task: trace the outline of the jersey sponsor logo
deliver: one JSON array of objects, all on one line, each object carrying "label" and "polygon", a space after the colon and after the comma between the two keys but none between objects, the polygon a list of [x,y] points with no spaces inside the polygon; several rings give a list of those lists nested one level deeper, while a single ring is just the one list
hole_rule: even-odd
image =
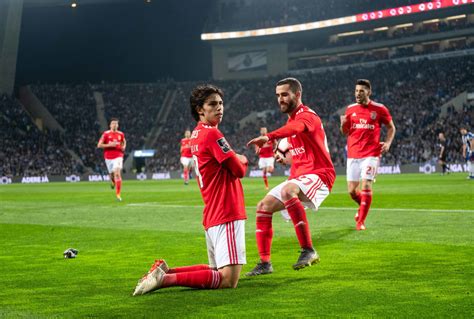
[{"label": "jersey sponsor logo", "polygon": [[374,120],[377,118],[377,113],[375,111],[371,111],[373,112],[370,112],[370,117],[373,121]]},{"label": "jersey sponsor logo", "polygon": [[300,146],[302,147],[298,147],[296,148],[290,149],[290,154],[293,156],[297,156],[302,154],[305,153],[305,149],[304,146]]},{"label": "jersey sponsor logo", "polygon": [[375,125],[367,123],[367,120],[365,119],[359,119],[359,122],[361,123],[353,123],[352,128],[357,129],[369,129],[373,130],[375,129]]},{"label": "jersey sponsor logo", "polygon": [[223,153],[228,153],[231,149],[229,145],[224,137],[221,138],[217,140],[217,142]]}]

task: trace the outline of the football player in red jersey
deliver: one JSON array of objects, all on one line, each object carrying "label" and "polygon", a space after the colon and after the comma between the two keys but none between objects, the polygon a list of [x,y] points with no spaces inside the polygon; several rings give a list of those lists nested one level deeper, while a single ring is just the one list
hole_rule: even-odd
[{"label": "football player in red jersey", "polygon": [[103,132],[96,147],[104,149],[104,156],[111,182],[111,188],[115,189],[117,201],[122,201],[121,194],[121,189],[122,183],[121,172],[123,165],[123,158],[126,145],[126,141],[124,133],[118,130],[119,124],[119,120],[115,118],[110,119],[110,130]]},{"label": "football player in red jersey", "polygon": [[[307,218],[304,206],[317,210],[323,201],[329,194],[335,179],[335,171],[330,156],[325,133],[321,120],[314,111],[302,103],[302,85],[296,78],[286,78],[278,82],[276,86],[276,95],[281,112],[288,115],[288,120],[286,125],[263,136],[256,137],[248,142],[247,146],[256,145],[258,149],[271,140],[287,138],[291,155],[291,167],[289,179],[272,189],[257,205],[256,220],[256,237],[260,260],[253,270],[246,274],[252,276],[272,273],[273,269],[270,258],[273,233],[272,224],[273,213],[286,209],[292,220],[301,249],[301,254],[292,269],[298,270],[319,262],[319,256],[313,246]],[[288,163],[286,159],[277,154],[277,162]]]},{"label": "football player in red jersey", "polygon": [[[340,129],[343,134],[347,136],[347,179],[348,191],[352,199],[360,206],[355,216],[356,226],[356,230],[366,230],[365,221],[369,211],[372,200],[372,184],[376,175],[381,154],[388,152],[394,138],[396,129],[389,111],[384,105],[370,100],[371,90],[371,84],[369,80],[361,79],[356,81],[355,92],[356,103],[349,105],[346,110],[344,115],[341,115],[341,124]],[[387,126],[387,132],[385,142],[380,142],[380,130],[382,125]]]},{"label": "football player in red jersey", "polygon": [[[269,189],[268,182],[267,173],[272,173],[274,169],[274,162],[273,145],[273,141],[269,141],[261,147],[258,152],[259,160],[258,165],[260,169],[262,169],[264,183],[267,190]],[[263,126],[260,130],[261,137],[267,134],[267,128]]]},{"label": "football player in red jersey", "polygon": [[193,163],[191,151],[191,139],[190,141],[191,134],[190,130],[186,130],[185,132],[185,136],[182,140],[181,138],[180,147],[180,152],[181,154],[180,161],[183,167],[183,174],[185,186],[189,184],[189,177],[190,171],[192,168],[192,163]]},{"label": "football player in red jersey", "polygon": [[245,174],[248,164],[247,158],[234,152],[218,128],[224,114],[223,93],[219,88],[209,84],[198,86],[192,91],[190,99],[191,113],[198,123],[191,135],[191,149],[195,167],[196,176],[205,206],[203,213],[203,224],[205,231],[208,254],[209,265],[197,265],[174,268],[169,268],[164,260],[157,260],[150,270],[137,284],[134,295],[141,295],[157,289],[175,286],[182,286],[205,289],[230,288],[237,287],[242,265],[246,263],[245,240],[245,222],[246,216],[242,185],[240,180]]}]

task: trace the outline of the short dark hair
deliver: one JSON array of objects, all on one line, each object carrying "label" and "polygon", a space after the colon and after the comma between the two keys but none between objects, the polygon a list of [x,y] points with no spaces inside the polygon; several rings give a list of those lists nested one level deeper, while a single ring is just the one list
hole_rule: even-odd
[{"label": "short dark hair", "polygon": [[370,91],[371,89],[371,84],[369,80],[365,79],[359,79],[356,81],[356,85],[361,85],[366,86]]},{"label": "short dark hair", "polygon": [[110,119],[109,123],[113,122],[111,121],[115,121],[119,122],[119,119],[114,117]]},{"label": "short dark hair", "polygon": [[300,81],[295,78],[289,77],[287,78],[285,78],[277,82],[276,86],[279,86],[289,84],[291,91],[293,91],[295,93],[299,91],[300,92],[302,92],[302,86]]},{"label": "short dark hair", "polygon": [[224,94],[222,90],[216,86],[209,84],[202,84],[204,85],[199,85],[192,90],[190,98],[190,105],[191,113],[193,117],[196,121],[199,121],[199,117],[198,108],[203,106],[206,100],[209,96],[213,94],[218,94],[223,100]]}]

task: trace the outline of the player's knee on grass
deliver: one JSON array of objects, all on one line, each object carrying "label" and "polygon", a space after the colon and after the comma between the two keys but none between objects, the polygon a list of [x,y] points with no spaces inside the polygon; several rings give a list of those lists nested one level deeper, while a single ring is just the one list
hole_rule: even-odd
[{"label": "player's knee on grass", "polygon": [[242,267],[242,265],[229,265],[219,269],[219,271],[221,275],[221,283],[219,287],[220,289],[229,288],[237,288],[240,275],[240,274]]}]

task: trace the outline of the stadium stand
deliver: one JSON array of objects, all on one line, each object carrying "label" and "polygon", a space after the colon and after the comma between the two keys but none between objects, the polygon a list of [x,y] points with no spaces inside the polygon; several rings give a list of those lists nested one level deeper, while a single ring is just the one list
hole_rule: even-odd
[{"label": "stadium stand", "polygon": [[16,101],[16,100],[6,95],[0,95],[0,127],[2,139],[0,139],[0,176],[29,176],[52,175],[68,175],[72,173],[82,174],[83,170],[82,166],[73,159],[64,145],[64,139],[58,131],[40,131],[32,121],[30,117]]},{"label": "stadium stand", "polygon": [[333,0],[317,2],[309,0],[295,0],[283,1],[261,0],[223,0],[218,2],[215,8],[215,13],[210,15],[212,17],[207,24],[206,31],[210,32],[243,30],[274,27],[328,19],[341,17],[353,14],[365,12],[377,9],[378,10],[426,2],[423,0],[400,0],[380,2],[365,0],[343,1]]}]

